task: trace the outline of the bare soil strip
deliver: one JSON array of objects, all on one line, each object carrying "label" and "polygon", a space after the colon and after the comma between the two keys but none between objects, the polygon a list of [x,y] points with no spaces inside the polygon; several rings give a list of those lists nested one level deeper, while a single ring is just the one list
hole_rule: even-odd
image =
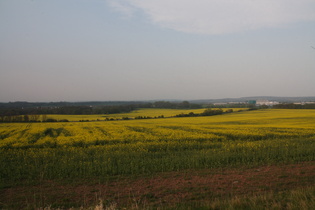
[{"label": "bare soil strip", "polygon": [[4,189],[0,189],[0,207],[3,208],[47,207],[47,206],[68,208],[73,207],[86,207],[95,205],[101,200],[108,204],[115,203],[119,207],[135,205],[160,206],[167,206],[187,202],[202,202],[217,198],[226,198],[237,195],[247,195],[260,194],[266,192],[277,192],[282,191],[315,185],[315,162],[306,162],[298,164],[264,166],[252,168],[235,168],[192,170],[185,171],[160,173],[149,176],[140,177],[118,177],[110,181],[104,182],[100,182],[93,180],[82,180],[75,183],[63,183],[56,181],[41,181],[40,184],[33,186],[17,186]]}]

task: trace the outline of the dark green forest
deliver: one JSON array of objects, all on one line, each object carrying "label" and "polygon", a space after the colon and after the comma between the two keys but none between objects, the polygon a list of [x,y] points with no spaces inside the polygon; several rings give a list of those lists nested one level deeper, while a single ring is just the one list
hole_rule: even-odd
[{"label": "dark green forest", "polygon": [[108,114],[127,113],[140,108],[158,108],[181,109],[193,109],[202,108],[202,106],[197,104],[192,104],[186,101],[180,102],[157,101],[152,103],[120,102],[110,102],[106,103],[104,102],[68,103],[64,102],[56,103],[31,103],[25,102],[3,103],[0,104],[0,122],[37,122],[40,115],[56,114],[63,115],[83,115],[104,114]]}]

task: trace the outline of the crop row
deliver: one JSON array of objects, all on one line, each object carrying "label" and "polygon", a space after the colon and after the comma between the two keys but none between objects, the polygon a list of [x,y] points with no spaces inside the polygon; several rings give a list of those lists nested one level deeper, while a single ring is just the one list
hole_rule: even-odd
[{"label": "crop row", "polygon": [[64,123],[0,124],[0,181],[35,180],[40,179],[106,177],[114,175],[151,173],[163,171],[170,171],[186,169],[223,167],[228,166],[253,165],[307,161],[315,161],[315,112],[311,110],[259,110],[261,111],[244,112],[218,116],[124,121],[104,122]]},{"label": "crop row", "polygon": [[270,140],[250,142],[246,142],[240,141],[219,143],[207,142],[196,142],[185,141],[182,143],[171,143],[167,142],[155,143],[138,143],[125,145],[121,144],[117,145],[97,146],[86,148],[78,147],[52,148],[10,149],[1,149],[1,160],[0,174],[2,179],[11,180],[37,180],[43,178],[47,179],[68,178],[107,177],[107,176],[127,174],[138,174],[198,168],[210,168],[230,166],[251,165],[282,163],[305,161],[315,161],[315,155],[314,153],[315,147],[314,139],[294,139],[290,140]]}]

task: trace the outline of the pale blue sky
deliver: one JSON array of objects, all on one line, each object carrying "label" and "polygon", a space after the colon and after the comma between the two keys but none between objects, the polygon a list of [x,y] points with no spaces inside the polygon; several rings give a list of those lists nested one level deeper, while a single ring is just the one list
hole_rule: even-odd
[{"label": "pale blue sky", "polygon": [[17,101],[84,101],[95,100],[102,101],[117,100],[202,99],[253,96],[315,96],[315,51],[311,46],[315,46],[315,0],[241,0],[237,1],[225,0],[0,0],[0,102]]}]

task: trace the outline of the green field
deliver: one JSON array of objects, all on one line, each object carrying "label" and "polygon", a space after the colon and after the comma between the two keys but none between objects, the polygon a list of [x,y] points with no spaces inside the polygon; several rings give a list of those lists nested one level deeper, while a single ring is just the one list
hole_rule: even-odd
[{"label": "green field", "polygon": [[[50,181],[71,183],[84,180],[90,182],[107,183],[122,176],[132,179],[142,177],[154,176],[161,173],[183,172],[190,170],[211,170],[258,167],[272,165],[284,165],[306,163],[312,163],[315,159],[315,110],[279,110],[270,109],[250,111],[236,112],[221,115],[204,117],[167,118],[111,121],[39,123],[0,123],[0,177],[2,193],[7,189],[15,189],[20,186],[31,186]],[[161,115],[168,117],[183,113],[183,110],[166,110],[144,109],[128,114],[105,116],[116,118],[126,117],[147,116],[155,117]],[[0,199],[0,207],[6,208],[15,206]],[[38,207],[44,207],[50,204],[46,202],[34,203]],[[71,120],[76,121],[84,116],[72,116]],[[88,119],[97,119],[103,116],[87,116]],[[192,111],[198,113],[198,110],[188,110],[187,114]],[[130,205],[123,203],[118,208]],[[315,172],[311,171],[310,176],[314,177]],[[114,197],[110,199],[120,203]],[[81,205],[77,203],[73,206],[79,207]],[[315,184],[311,180],[307,184]],[[164,206],[169,206],[166,202]],[[93,205],[89,203],[85,205]]]}]

